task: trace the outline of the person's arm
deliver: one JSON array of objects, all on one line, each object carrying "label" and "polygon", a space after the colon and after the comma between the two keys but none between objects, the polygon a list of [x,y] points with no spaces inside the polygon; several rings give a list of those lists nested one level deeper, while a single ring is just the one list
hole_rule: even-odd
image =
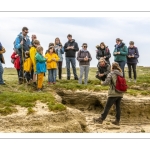
[{"label": "person's arm", "polygon": [[17,37],[15,41],[15,46],[14,44],[15,49],[18,49],[22,47],[21,42],[19,37]]},{"label": "person's arm", "polygon": [[0,50],[2,50],[2,44],[0,42]]},{"label": "person's arm", "polygon": [[108,52],[106,56],[105,56],[108,60],[111,56],[111,54],[109,48],[108,51]]},{"label": "person's arm", "polygon": [[48,58],[48,53],[47,55],[46,53],[45,58],[47,58],[47,62],[51,62],[53,60]]},{"label": "person's arm", "polygon": [[3,46],[2,49],[0,52],[0,54],[2,54],[6,52],[5,48]]},{"label": "person's arm", "polygon": [[102,85],[110,85],[112,77],[111,73],[110,72],[104,82],[102,82]]},{"label": "person's arm", "polygon": [[68,51],[67,46],[68,48],[67,43],[65,43],[64,48],[64,52],[67,52]]},{"label": "person's arm", "polygon": [[15,55],[16,55],[13,51],[13,54],[11,56],[12,59],[16,59]]},{"label": "person's arm", "polygon": [[96,59],[100,60],[98,59],[100,59],[98,50],[96,54]]},{"label": "person's arm", "polygon": [[56,62],[60,60],[60,59],[56,53],[55,58],[55,60]]},{"label": "person's arm", "polygon": [[137,47],[135,51],[136,54],[134,56],[135,58],[139,58],[139,52]]},{"label": "person's arm", "polygon": [[123,51],[120,51],[120,55],[122,55],[127,56],[128,54],[128,50],[126,46],[124,46]]},{"label": "person's arm", "polygon": [[92,59],[90,52],[89,51],[89,56],[88,60],[91,61]]},{"label": "person's arm", "polygon": [[108,65],[107,70],[108,71],[104,72],[104,75],[108,75],[110,73],[110,69],[111,69],[110,65]]},{"label": "person's arm", "polygon": [[41,55],[40,57],[40,53],[39,55],[36,55],[35,57],[37,61],[42,62],[46,62],[46,58],[45,58]]},{"label": "person's arm", "polygon": [[75,51],[79,51],[79,48],[77,43],[75,43],[73,51],[74,50]]}]

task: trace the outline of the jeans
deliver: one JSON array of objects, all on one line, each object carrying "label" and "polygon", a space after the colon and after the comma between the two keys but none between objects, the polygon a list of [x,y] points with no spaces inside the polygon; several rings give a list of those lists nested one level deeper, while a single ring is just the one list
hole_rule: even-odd
[{"label": "jeans", "polygon": [[120,109],[120,103],[122,98],[120,97],[109,97],[107,100],[103,113],[101,115],[101,119],[104,120],[106,119],[104,118],[106,118],[109,111],[112,105],[115,104],[116,108],[116,120],[119,121],[120,121],[121,110]]},{"label": "jeans", "polygon": [[82,84],[82,79],[84,73],[84,84],[87,85],[88,77],[89,70],[89,66],[80,66],[80,73],[79,82],[78,80],[79,84]]},{"label": "jeans", "polygon": [[126,64],[126,62],[124,61],[121,61],[117,62],[122,70],[123,73],[123,77],[125,77],[124,69]]},{"label": "jeans", "polygon": [[48,69],[48,82],[54,83],[55,81],[56,83],[56,70],[58,69]]},{"label": "jeans", "polygon": [[128,64],[127,63],[128,67],[129,78],[132,79],[131,66],[133,71],[134,77],[135,80],[137,78],[136,69],[136,65],[138,64]]},{"label": "jeans", "polygon": [[66,61],[67,73],[67,78],[70,78],[71,74],[70,76],[70,63],[71,63],[73,71],[74,77],[74,78],[78,78],[76,71],[76,59],[73,57],[66,57]]},{"label": "jeans", "polygon": [[3,78],[3,74],[4,70],[1,62],[0,60],[0,84],[3,84],[4,83]]}]

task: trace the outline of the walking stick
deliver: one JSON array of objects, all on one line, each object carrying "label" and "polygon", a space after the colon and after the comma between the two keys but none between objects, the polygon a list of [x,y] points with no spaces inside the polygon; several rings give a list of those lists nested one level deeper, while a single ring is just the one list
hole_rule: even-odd
[{"label": "walking stick", "polygon": [[[22,60],[23,64],[22,62],[23,74],[23,85],[24,83],[24,62],[23,49],[23,44],[22,46]],[[23,40],[23,35],[22,37],[22,42]]]}]

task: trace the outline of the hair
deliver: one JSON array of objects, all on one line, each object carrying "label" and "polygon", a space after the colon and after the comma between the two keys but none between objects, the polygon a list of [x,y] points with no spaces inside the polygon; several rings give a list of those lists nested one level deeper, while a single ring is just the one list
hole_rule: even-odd
[{"label": "hair", "polygon": [[100,46],[103,45],[106,49],[106,46],[104,42],[102,42],[101,41]]},{"label": "hair", "polygon": [[23,31],[28,30],[28,28],[27,27],[23,27],[22,30]]},{"label": "hair", "polygon": [[48,50],[50,46],[54,46],[54,43],[49,43],[48,48]]},{"label": "hair", "polygon": [[99,61],[100,62],[101,61],[105,61],[103,62],[107,63],[105,59],[104,58],[100,58]]},{"label": "hair", "polygon": [[113,62],[112,65],[112,70],[117,70],[122,73],[122,70],[117,62]]},{"label": "hair", "polygon": [[30,55],[29,51],[26,51],[25,54],[26,56],[30,57]]},{"label": "hair", "polygon": [[51,48],[52,49],[53,47],[53,53],[56,53],[54,47],[52,46],[50,46],[48,50],[49,53]]},{"label": "hair", "polygon": [[130,45],[134,45],[134,41],[130,41],[129,43]]},{"label": "hair", "polygon": [[83,43],[82,46],[86,45],[87,46],[88,46],[87,43]]},{"label": "hair", "polygon": [[68,37],[72,37],[71,33],[70,35],[69,33],[67,36],[68,39]]},{"label": "hair", "polygon": [[56,40],[59,40],[59,44],[61,44],[62,46],[62,44],[59,38],[57,37],[55,38],[54,47],[56,44]]},{"label": "hair", "polygon": [[35,40],[34,39],[33,44],[37,44],[40,45],[40,41],[39,40]]},{"label": "hair", "polygon": [[37,52],[40,53],[42,50],[43,52],[43,47],[42,46],[38,46],[37,48]]}]

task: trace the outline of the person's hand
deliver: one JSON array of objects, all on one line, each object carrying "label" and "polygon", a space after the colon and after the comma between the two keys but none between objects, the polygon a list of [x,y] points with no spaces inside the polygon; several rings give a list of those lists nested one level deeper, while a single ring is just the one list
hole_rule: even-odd
[{"label": "person's hand", "polygon": [[54,61],[56,61],[56,59],[54,58],[51,59]]},{"label": "person's hand", "polygon": [[18,56],[18,54],[16,54],[15,57],[16,59]]},{"label": "person's hand", "polygon": [[120,54],[120,52],[117,52],[117,54]]},{"label": "person's hand", "polygon": [[22,45],[23,45],[23,40],[19,43]]},{"label": "person's hand", "polygon": [[101,79],[101,84],[103,84],[103,81]]},{"label": "person's hand", "polygon": [[115,55],[117,55],[117,52],[114,52]]},{"label": "person's hand", "polygon": [[132,56],[128,55],[129,58],[132,58],[130,57]]},{"label": "person's hand", "polygon": [[130,56],[133,58],[134,58],[134,55]]},{"label": "person's hand", "polygon": [[104,59],[106,59],[106,56],[104,56]]},{"label": "person's hand", "polygon": [[71,46],[71,49],[74,49],[74,46]]}]

